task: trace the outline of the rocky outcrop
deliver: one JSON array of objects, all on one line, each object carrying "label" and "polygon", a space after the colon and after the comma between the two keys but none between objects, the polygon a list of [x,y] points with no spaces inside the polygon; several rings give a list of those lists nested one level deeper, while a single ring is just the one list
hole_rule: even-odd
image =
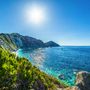
[{"label": "rocky outcrop", "polygon": [[77,74],[75,81],[75,86],[73,86],[71,90],[90,90],[90,73],[88,72],[82,71],[78,73]]}]

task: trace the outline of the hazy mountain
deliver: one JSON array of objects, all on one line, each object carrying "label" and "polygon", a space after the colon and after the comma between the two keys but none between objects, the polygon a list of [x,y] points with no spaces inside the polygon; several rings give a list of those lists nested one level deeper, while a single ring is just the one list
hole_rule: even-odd
[{"label": "hazy mountain", "polygon": [[49,47],[53,47],[60,46],[60,45],[52,41],[50,41],[44,44]]}]

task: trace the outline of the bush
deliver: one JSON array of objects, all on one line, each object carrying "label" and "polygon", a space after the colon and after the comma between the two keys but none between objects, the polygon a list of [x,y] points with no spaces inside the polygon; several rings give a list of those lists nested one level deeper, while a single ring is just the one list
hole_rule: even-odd
[{"label": "bush", "polygon": [[[52,77],[43,72],[39,71],[41,70],[35,66],[31,66],[33,65],[29,62],[29,60],[23,57],[19,57],[17,56],[16,58],[16,55],[11,53],[8,51],[6,52],[5,50],[1,49],[0,50],[0,87],[1,87],[0,89],[2,90],[4,87],[10,89],[8,90],[12,90],[12,85],[14,88],[14,84],[18,82],[20,80],[22,81],[19,83],[23,83],[22,87],[26,89],[26,87],[28,87],[27,90],[28,88],[37,87],[38,85],[38,83],[37,78],[40,82],[39,83],[45,84],[44,85],[46,89],[51,88],[52,88],[52,90],[55,85],[60,85],[61,83],[61,85],[66,87],[67,85],[63,83],[62,83],[59,81],[54,77]],[[28,84],[25,84],[26,83]],[[55,87],[54,89],[55,90]]]},{"label": "bush", "polygon": [[48,88],[48,84],[46,83],[44,83],[45,88],[47,89]]}]

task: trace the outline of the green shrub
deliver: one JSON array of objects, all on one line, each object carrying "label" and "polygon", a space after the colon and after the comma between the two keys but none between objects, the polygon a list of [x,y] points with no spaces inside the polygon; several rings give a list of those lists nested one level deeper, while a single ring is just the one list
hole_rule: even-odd
[{"label": "green shrub", "polygon": [[45,88],[47,89],[48,88],[48,84],[46,83],[44,83]]},{"label": "green shrub", "polygon": [[[53,88],[51,89],[55,90],[55,85],[60,85],[60,84],[65,87],[67,87],[67,85],[61,82],[54,77],[50,76],[45,73],[40,71],[40,69],[35,66],[31,66],[33,65],[29,62],[29,60],[23,57],[19,57],[17,56],[16,58],[16,55],[11,53],[8,51],[6,52],[5,50],[1,49],[0,50],[0,87],[1,87],[0,89],[2,90],[4,87],[10,89],[8,90],[13,90],[14,84],[17,83],[17,82],[19,79],[23,82],[21,83],[25,83],[26,82],[28,86],[28,88],[37,87],[38,85],[37,78],[40,82],[40,83],[44,84],[44,85],[46,89]],[[23,88],[27,89],[26,88],[25,84],[23,86]]]}]

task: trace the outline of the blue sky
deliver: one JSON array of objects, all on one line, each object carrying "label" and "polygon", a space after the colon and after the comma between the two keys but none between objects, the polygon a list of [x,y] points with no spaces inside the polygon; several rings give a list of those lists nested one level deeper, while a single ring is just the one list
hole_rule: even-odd
[{"label": "blue sky", "polygon": [[[0,33],[11,33],[15,32],[21,34],[21,35],[25,35],[37,38],[42,40],[45,42],[52,40],[60,44],[61,45],[79,45],[84,46],[89,45],[90,47],[90,0],[0,0]],[[27,9],[29,10],[32,5],[36,5],[37,9],[38,7],[42,9],[43,9],[45,21],[44,19],[41,24],[37,25],[33,23],[32,25],[32,22],[28,23],[27,22],[29,18],[25,17],[27,16]]]}]

